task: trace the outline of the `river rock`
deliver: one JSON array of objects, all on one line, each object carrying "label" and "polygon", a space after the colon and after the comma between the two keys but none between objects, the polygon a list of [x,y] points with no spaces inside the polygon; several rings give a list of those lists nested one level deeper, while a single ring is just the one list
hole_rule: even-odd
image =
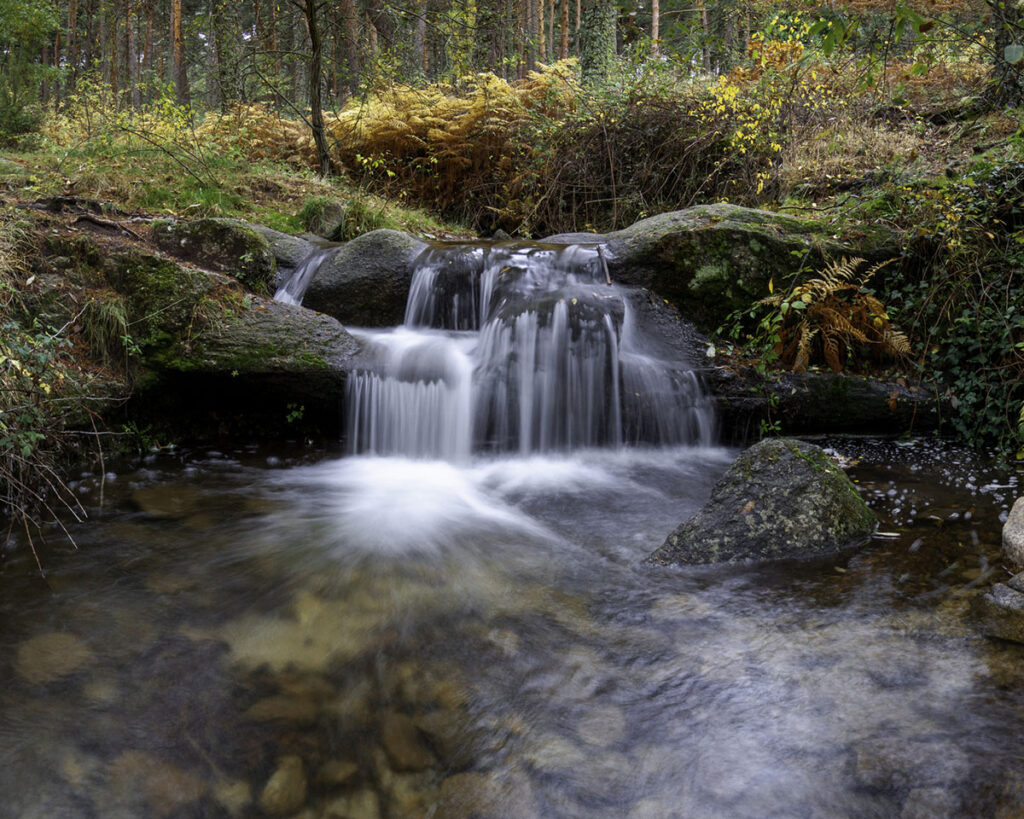
[{"label": "river rock", "polygon": [[1024,644],[1024,585],[1019,574],[1006,584],[997,583],[987,592],[971,599],[971,612],[980,631],[988,636]]},{"label": "river rock", "polygon": [[47,684],[76,671],[95,660],[93,652],[78,636],[64,632],[52,632],[32,637],[19,645],[14,663],[17,674],[26,681],[36,685]]},{"label": "river rock", "polygon": [[289,234],[255,223],[247,223],[249,227],[269,242],[270,249],[277,263],[278,268],[285,268],[294,269],[313,252],[316,246],[311,242],[303,238]]},{"label": "river rock", "polygon": [[459,773],[445,779],[441,786],[435,816],[451,819],[504,819],[509,816],[524,819],[539,816],[529,778],[519,771],[486,773],[480,772]]},{"label": "river rock", "polygon": [[379,797],[372,789],[362,789],[350,794],[343,795],[331,800],[324,806],[322,815],[328,819],[380,819],[381,814]]},{"label": "river rock", "polygon": [[308,726],[315,722],[318,710],[315,703],[310,700],[281,695],[267,698],[257,701],[245,712],[244,717],[255,722],[275,722],[303,726]]},{"label": "river rock", "polygon": [[566,234],[544,240],[556,242],[575,241],[604,241],[609,251],[608,267],[614,280],[650,288],[675,305],[703,331],[714,331],[730,313],[768,295],[770,280],[780,284],[795,272],[819,269],[827,257],[862,256],[874,259],[895,255],[895,251],[878,250],[894,246],[891,235],[878,228],[852,242],[841,242],[832,237],[830,229],[813,219],[802,219],[768,211],[721,203],[697,206],[644,219],[627,228],[606,235]]},{"label": "river rock", "polygon": [[389,712],[383,716],[381,727],[381,742],[393,770],[403,772],[415,772],[425,770],[433,765],[436,761],[434,756],[422,741],[415,723],[406,715],[394,712]]},{"label": "river rock", "polygon": [[206,218],[197,220],[183,221],[160,220],[153,224],[153,237],[161,250],[207,269],[229,274],[255,291],[267,291],[276,271],[276,260],[269,241],[249,224],[241,220],[220,218]]},{"label": "river rock", "polygon": [[349,242],[323,261],[307,290],[303,302],[304,307],[332,316],[345,324],[368,327],[397,325],[402,322],[414,270],[415,260],[426,247],[425,243],[399,231],[381,228],[362,235]]},{"label": "river rock", "polygon": [[1009,560],[1019,569],[1024,569],[1024,496],[1016,500],[1002,529],[1002,540],[1003,550]]},{"label": "river rock", "polygon": [[767,439],[744,451],[714,488],[709,502],[693,517],[670,534],[664,545],[648,558],[648,562],[662,564],[698,564],[811,557],[831,553],[868,539],[878,522],[844,472],[818,446],[791,439]]},{"label": "river rock", "polygon": [[222,779],[213,786],[213,798],[224,810],[231,817],[243,816],[249,810],[253,800],[251,786],[247,781],[239,779]]},{"label": "river rock", "polygon": [[119,755],[110,765],[108,776],[108,784],[104,799],[106,812],[115,813],[119,810],[147,807],[151,815],[158,817],[169,816],[200,800],[208,790],[206,783],[198,777],[171,764],[166,760],[142,751],[128,751]]},{"label": "river rock", "polygon": [[307,781],[302,759],[294,754],[281,758],[277,768],[266,784],[260,796],[259,805],[264,812],[271,815],[284,815],[296,812],[305,804],[307,790]]}]

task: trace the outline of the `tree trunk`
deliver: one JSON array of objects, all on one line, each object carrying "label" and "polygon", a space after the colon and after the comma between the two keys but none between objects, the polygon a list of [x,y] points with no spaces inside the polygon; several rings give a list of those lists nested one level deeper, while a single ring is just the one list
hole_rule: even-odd
[{"label": "tree trunk", "polygon": [[561,13],[560,20],[560,41],[559,58],[564,60],[568,58],[569,54],[569,27],[570,23],[569,0],[560,0],[560,9]]},{"label": "tree trunk", "polygon": [[135,3],[130,0],[126,6],[126,79],[129,88],[131,103],[135,109],[141,106],[141,96],[138,55],[137,50],[137,35],[136,28],[138,13],[138,8]]},{"label": "tree trunk", "polygon": [[580,34],[579,32],[581,74],[584,84],[598,85],[607,81],[614,65],[616,50],[616,24],[615,9],[610,0],[587,0],[583,3]]},{"label": "tree trunk", "polygon": [[317,16],[318,12],[316,0],[306,0],[303,9],[311,48],[309,66],[309,100],[311,111],[311,123],[312,133],[318,156],[318,170],[321,177],[327,177],[333,174],[333,166],[330,156],[322,110],[322,45]]},{"label": "tree trunk", "polygon": [[652,0],[651,14],[652,18],[651,29],[651,49],[653,53],[657,53],[659,49],[660,27],[660,5],[659,0]]},{"label": "tree trunk", "polygon": [[349,92],[354,95],[358,92],[360,80],[359,29],[358,16],[354,0],[341,0],[340,5],[341,13],[344,21],[346,82]]},{"label": "tree trunk", "polygon": [[177,100],[182,105],[190,105],[190,97],[186,63],[185,58],[185,46],[183,32],[182,9],[182,0],[172,0],[171,7],[172,70]]},{"label": "tree trunk", "polygon": [[[1014,0],[986,0],[991,11],[994,30],[993,70],[991,83],[987,96],[992,105],[1005,106],[1018,106],[1024,103],[1024,77],[1021,72],[1024,67],[1024,59],[1017,59],[1011,63],[1007,58],[1007,49],[1024,45],[1024,13]],[[1019,56],[1012,53],[1008,56]]]}]

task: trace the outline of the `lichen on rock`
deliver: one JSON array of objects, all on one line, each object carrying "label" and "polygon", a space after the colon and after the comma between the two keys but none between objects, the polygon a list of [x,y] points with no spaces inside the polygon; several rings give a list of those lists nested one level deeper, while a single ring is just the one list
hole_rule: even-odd
[{"label": "lichen on rock", "polygon": [[648,562],[660,564],[701,564],[811,557],[835,552],[868,539],[877,523],[852,482],[820,447],[792,439],[767,439],[742,452],[713,490],[710,501],[694,516],[671,533],[664,544],[648,558]]}]

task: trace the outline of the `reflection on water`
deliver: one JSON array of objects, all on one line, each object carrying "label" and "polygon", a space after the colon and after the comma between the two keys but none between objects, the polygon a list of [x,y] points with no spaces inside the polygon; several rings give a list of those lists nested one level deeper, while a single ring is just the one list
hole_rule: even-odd
[{"label": "reflection on water", "polygon": [[[853,555],[795,566],[662,570],[640,564],[674,526],[697,509],[735,452],[711,448],[578,452],[573,455],[475,459],[463,465],[392,458],[297,458],[262,450],[161,459],[106,481],[107,508],[75,531],[79,552],[54,543],[46,558],[52,592],[33,576],[25,544],[9,543],[3,573],[0,727],[3,816],[647,817],[882,816],[1018,816],[1024,811],[1019,739],[1024,723],[1024,650],[977,637],[964,618],[971,594],[1006,575],[998,553],[998,517],[1019,489],[1015,478],[938,444],[832,441],[880,515],[884,535]],[[83,477],[76,489],[95,502],[98,477]]]}]

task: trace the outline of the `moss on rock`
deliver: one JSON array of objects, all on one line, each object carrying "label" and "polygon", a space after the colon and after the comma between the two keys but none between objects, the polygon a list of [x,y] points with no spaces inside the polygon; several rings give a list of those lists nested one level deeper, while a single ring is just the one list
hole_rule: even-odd
[{"label": "moss on rock", "polygon": [[153,224],[153,237],[161,250],[210,270],[229,274],[256,292],[268,292],[277,267],[275,256],[269,240],[251,225],[241,220],[218,218],[206,218],[184,222],[164,220]]},{"label": "moss on rock", "polygon": [[660,564],[696,564],[802,558],[828,554],[867,540],[878,523],[845,473],[817,446],[791,439],[767,439],[743,451],[716,486],[708,503],[695,516],[678,527],[647,561]]}]

